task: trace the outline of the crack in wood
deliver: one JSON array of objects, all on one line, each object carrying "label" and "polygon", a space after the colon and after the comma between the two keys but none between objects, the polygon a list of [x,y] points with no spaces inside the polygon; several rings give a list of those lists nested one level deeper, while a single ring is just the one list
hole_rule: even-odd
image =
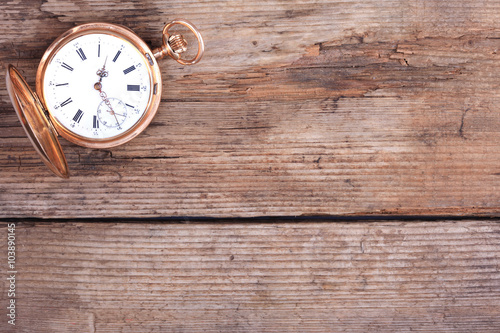
[{"label": "crack in wood", "polygon": [[467,140],[467,138],[464,134],[464,125],[465,119],[467,112],[471,109],[467,108],[463,111],[461,118],[461,121],[460,126],[458,132],[460,137],[464,139],[465,140]]}]

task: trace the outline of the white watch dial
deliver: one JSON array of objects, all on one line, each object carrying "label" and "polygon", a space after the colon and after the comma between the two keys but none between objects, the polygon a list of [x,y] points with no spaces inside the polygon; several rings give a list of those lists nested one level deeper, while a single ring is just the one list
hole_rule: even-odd
[{"label": "white watch dial", "polygon": [[46,106],[51,114],[59,124],[79,136],[90,139],[108,139],[119,135],[131,129],[143,116],[150,100],[152,80],[148,70],[149,63],[136,47],[124,40],[112,35],[102,34],[89,34],[75,38],[60,48],[52,58],[47,66],[43,82],[43,89]]}]

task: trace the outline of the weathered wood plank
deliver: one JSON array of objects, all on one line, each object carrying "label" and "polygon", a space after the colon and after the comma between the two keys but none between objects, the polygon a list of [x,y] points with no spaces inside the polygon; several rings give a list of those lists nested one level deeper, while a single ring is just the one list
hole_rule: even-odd
[{"label": "weathered wood plank", "polygon": [[351,214],[498,215],[500,211],[499,181],[500,149],[498,101],[500,62],[500,30],[491,22],[498,22],[498,1],[407,1],[264,1],[188,2],[179,0],[166,3],[143,1],[77,1],[69,3],[28,1],[0,4],[0,60],[3,68],[10,62],[18,66],[32,85],[38,62],[49,43],[72,25],[98,20],[126,24],[154,46],[159,45],[159,32],[165,22],[178,16],[193,20],[203,32],[207,43],[207,56],[196,67],[182,68],[172,61],[161,64],[167,86],[159,112],[151,126],[140,136],[124,146],[106,150],[86,149],[63,141],[73,178],[66,182],[51,176],[30,146],[11,107],[5,90],[0,91],[0,217],[234,216]]},{"label": "weathered wood plank", "polygon": [[[221,223],[79,223],[18,223],[16,227],[16,297],[17,311],[16,332],[56,332],[359,332],[498,332],[500,328],[500,221],[492,220],[479,221],[403,222],[395,221],[359,222],[303,221],[299,223],[292,221],[265,221],[245,224]],[[6,249],[6,223],[1,223],[0,248]],[[6,295],[7,282],[2,276],[1,295]],[[5,314],[0,325],[6,330]]]}]

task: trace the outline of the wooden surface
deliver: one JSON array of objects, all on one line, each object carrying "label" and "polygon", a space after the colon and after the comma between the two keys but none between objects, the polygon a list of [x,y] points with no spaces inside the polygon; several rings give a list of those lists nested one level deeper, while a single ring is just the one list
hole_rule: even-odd
[{"label": "wooden surface", "polygon": [[161,63],[165,88],[160,109],[151,126],[143,134],[124,146],[105,150],[85,149],[61,139],[73,177],[68,182],[52,176],[31,147],[3,88],[0,92],[0,217],[41,217],[46,218],[192,216],[237,217],[261,216],[402,214],[422,215],[500,215],[500,144],[499,82],[500,64],[500,2],[471,0],[427,1],[180,1],[158,2],[143,1],[48,1],[6,1],[0,4],[0,59],[3,70],[9,62],[17,66],[33,87],[37,64],[50,43],[68,28],[93,20],[125,24],[153,46],[159,46],[162,25],[175,17],[183,17],[196,23],[206,39],[206,55],[200,64],[187,68],[167,60]]},{"label": "wooden surface", "polygon": [[[0,82],[4,82],[6,65],[14,63],[34,88],[36,68],[47,46],[64,31],[81,23],[100,21],[127,25],[153,47],[160,45],[160,32],[166,22],[179,17],[194,21],[206,39],[206,55],[198,65],[185,68],[172,61],[160,62],[165,88],[159,110],[151,125],[139,136],[124,146],[103,150],[82,148],[61,139],[72,176],[68,181],[53,177],[34,152],[13,110],[5,89],[0,89],[0,282],[0,332],[9,332],[387,332],[500,332],[500,323],[500,45],[500,1],[455,0],[249,1],[94,1],[17,0],[0,2]],[[16,222],[16,281],[17,327],[7,325],[7,224]]]},{"label": "wooden surface", "polygon": [[[259,223],[180,223],[162,224],[140,223],[83,223],[72,221],[63,224],[52,221],[45,223],[19,223],[16,227],[17,249],[18,332],[70,332],[379,332],[500,332],[500,221],[464,221],[390,222],[327,222],[320,220],[309,223],[263,221]],[[1,224],[0,246],[5,249],[6,224]],[[2,306],[2,319],[6,309]]]}]

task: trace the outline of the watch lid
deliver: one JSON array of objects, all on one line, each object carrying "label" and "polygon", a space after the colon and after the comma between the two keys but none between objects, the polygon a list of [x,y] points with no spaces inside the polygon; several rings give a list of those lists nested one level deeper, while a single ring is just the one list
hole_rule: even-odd
[{"label": "watch lid", "polygon": [[41,157],[43,161],[55,175],[64,178],[69,178],[69,172],[67,162],[57,137],[57,133],[49,121],[45,114],[44,108],[38,97],[30,88],[15,66],[9,65],[7,70],[6,81],[8,92],[13,105],[22,125],[34,147]]}]

